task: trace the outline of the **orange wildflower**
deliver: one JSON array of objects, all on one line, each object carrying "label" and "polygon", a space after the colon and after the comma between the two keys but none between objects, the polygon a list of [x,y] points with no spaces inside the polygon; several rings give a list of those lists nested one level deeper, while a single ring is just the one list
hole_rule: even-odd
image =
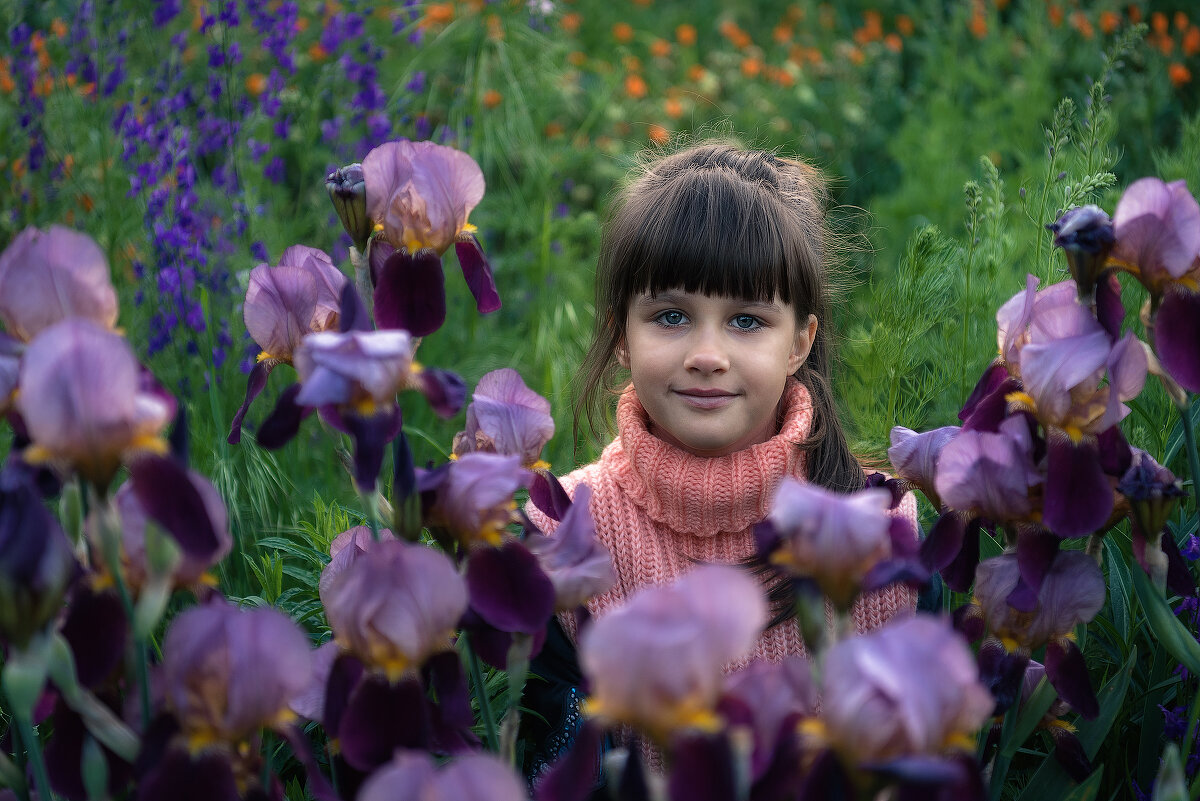
[{"label": "orange wildflower", "polygon": [[90,213],[94,207],[94,200],[86,193],[79,196],[78,201],[79,206],[86,212]]},{"label": "orange wildflower", "polygon": [[743,49],[752,43],[752,38],[734,22],[731,20],[724,20],[719,27],[721,34],[727,38],[733,45],[739,49]]},{"label": "orange wildflower", "polygon": [[1050,4],[1047,10],[1049,20],[1053,26],[1058,27],[1062,24],[1064,17],[1064,12],[1062,8],[1056,4]]},{"label": "orange wildflower", "polygon": [[552,121],[547,123],[544,129],[544,135],[548,138],[555,138],[562,135],[564,132],[564,128],[562,124],[556,121]]},{"label": "orange wildflower", "polygon": [[635,4],[643,6],[650,6],[654,0],[634,0]]},{"label": "orange wildflower", "polygon": [[59,39],[65,38],[68,32],[68,28],[61,18],[55,18],[51,24],[51,32]]},{"label": "orange wildflower", "polygon": [[78,80],[76,73],[70,71],[65,77],[65,83],[68,88],[75,88]]},{"label": "orange wildflower", "polygon": [[1135,24],[1142,21],[1142,12],[1140,7],[1131,3],[1127,9],[1127,11],[1130,21]]},{"label": "orange wildflower", "polygon": [[258,72],[248,75],[245,81],[246,90],[252,96],[257,97],[265,91],[267,86],[267,80],[265,76]]},{"label": "orange wildflower", "polygon": [[915,29],[915,27],[911,17],[906,14],[901,14],[896,17],[895,22],[896,30],[903,36],[911,36]]},{"label": "orange wildflower", "polygon": [[328,57],[328,53],[322,45],[318,42],[314,42],[309,47],[307,51],[308,55],[313,62],[324,62]]},{"label": "orange wildflower", "polygon": [[779,85],[783,87],[790,87],[794,85],[796,79],[787,70],[775,68],[771,78]]},{"label": "orange wildflower", "polygon": [[866,30],[870,38],[869,41],[877,41],[882,38],[883,33],[882,22],[882,18],[879,12],[874,10],[863,11],[864,24],[863,28]]},{"label": "orange wildflower", "polygon": [[434,3],[427,6],[425,14],[420,24],[423,27],[429,27],[435,25],[443,25],[453,20],[455,15],[454,6],[450,3]]},{"label": "orange wildflower", "polygon": [[298,33],[303,32],[309,27],[309,20],[304,17],[298,17],[294,25],[294,31]]},{"label": "orange wildflower", "polygon": [[995,4],[998,10],[1002,10],[1008,7],[1010,0],[995,0]]},{"label": "orange wildflower", "polygon": [[697,40],[697,32],[694,26],[685,22],[676,27],[675,34],[677,41],[684,46],[691,46],[695,44]]},{"label": "orange wildflower", "polygon": [[650,51],[653,56],[660,58],[664,58],[670,55],[671,51],[671,44],[664,39],[658,38],[651,44]]},{"label": "orange wildflower", "polygon": [[1186,31],[1189,27],[1190,24],[1187,15],[1182,11],[1176,11],[1173,17],[1173,20],[1175,28],[1180,31]]},{"label": "orange wildflower", "polygon": [[53,92],[54,86],[53,78],[47,75],[42,78],[40,82],[36,85],[35,94],[43,97],[48,96]]},{"label": "orange wildflower", "polygon": [[645,80],[639,75],[635,74],[628,74],[624,81],[624,87],[626,92],[631,98],[638,99],[645,97],[648,91]]},{"label": "orange wildflower", "polygon": [[0,92],[7,94],[11,93],[15,90],[16,85],[11,75],[6,68],[0,68]]},{"label": "orange wildflower", "polygon": [[631,25],[625,22],[617,22],[612,29],[612,33],[615,39],[621,43],[627,43],[631,41],[634,35],[634,31]]},{"label": "orange wildflower", "polygon": [[494,13],[487,16],[488,38],[494,41],[503,41],[505,38],[505,30],[500,17]]},{"label": "orange wildflower", "polygon": [[887,48],[893,52],[900,53],[903,48],[903,40],[898,34],[893,32],[886,35],[884,39],[884,43]]},{"label": "orange wildflower", "polygon": [[1094,29],[1091,23],[1082,11],[1074,11],[1071,16],[1071,25],[1086,39],[1091,39],[1094,35]]},{"label": "orange wildflower", "polygon": [[1168,32],[1169,24],[1166,16],[1164,13],[1156,11],[1151,16],[1151,25],[1154,32],[1160,35],[1164,35]]},{"label": "orange wildflower", "polygon": [[857,66],[861,66],[865,62],[865,57],[861,49],[857,47],[850,47],[847,52],[847,56],[852,63]]},{"label": "orange wildflower", "polygon": [[670,135],[666,128],[657,124],[651,124],[648,129],[648,137],[650,141],[659,146],[664,145],[669,141]]},{"label": "orange wildflower", "polygon": [[583,66],[586,62],[586,54],[581,51],[573,51],[567,55],[568,64],[578,67]]},{"label": "orange wildflower", "polygon": [[491,109],[500,105],[503,100],[502,94],[498,91],[494,89],[488,89],[484,94],[482,100],[483,103],[486,108]]},{"label": "orange wildflower", "polygon": [[684,112],[683,104],[676,98],[668,98],[664,104],[664,110],[668,117],[675,119],[680,118]]},{"label": "orange wildflower", "polygon": [[1174,40],[1168,35],[1163,35],[1153,36],[1155,46],[1165,55],[1169,55],[1173,52],[1175,44]]},{"label": "orange wildflower", "polygon": [[23,177],[26,171],[23,159],[17,158],[12,161],[11,169],[14,179],[18,180]]},{"label": "orange wildflower", "polygon": [[1184,55],[1188,57],[1195,55],[1200,51],[1200,27],[1190,27],[1184,36],[1182,44]]},{"label": "orange wildflower", "polygon": [[829,30],[833,28],[835,23],[834,10],[832,6],[827,3],[822,3],[818,8],[818,13],[819,23],[822,28]]},{"label": "orange wildflower", "polygon": [[773,29],[773,40],[781,44],[791,41],[793,35],[793,31],[791,27],[782,22]]},{"label": "orange wildflower", "polygon": [[92,97],[95,92],[95,82],[88,82],[81,85],[79,89],[79,94],[84,97]]},{"label": "orange wildflower", "polygon": [[981,39],[987,35],[988,29],[986,19],[982,11],[976,8],[971,17],[968,26],[970,31],[976,38]]},{"label": "orange wildflower", "polygon": [[1104,11],[1100,13],[1099,21],[1100,29],[1106,35],[1111,35],[1119,27],[1120,21],[1120,15],[1111,11]]},{"label": "orange wildflower", "polygon": [[1168,75],[1172,85],[1178,88],[1190,82],[1192,78],[1190,71],[1184,64],[1176,62],[1170,65],[1168,69]]},{"label": "orange wildflower", "polygon": [[564,31],[572,34],[577,33],[581,25],[582,17],[578,12],[571,12],[561,17],[561,25]]},{"label": "orange wildflower", "polygon": [[624,67],[627,72],[640,72],[642,67],[641,60],[634,56],[625,56],[622,61]]},{"label": "orange wildflower", "polygon": [[753,78],[758,76],[762,70],[762,64],[758,59],[752,58],[745,58],[741,63],[741,71],[744,76],[748,78]]}]

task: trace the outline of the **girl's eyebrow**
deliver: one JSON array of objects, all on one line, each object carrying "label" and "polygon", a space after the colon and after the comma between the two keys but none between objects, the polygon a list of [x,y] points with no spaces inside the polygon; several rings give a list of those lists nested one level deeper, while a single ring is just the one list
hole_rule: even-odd
[{"label": "girl's eyebrow", "polygon": [[[689,293],[683,293],[673,290],[668,290],[657,294],[645,293],[641,294],[634,303],[635,306],[647,306],[662,303],[674,304],[684,301]],[[779,303],[772,301],[736,300],[737,304],[742,307],[766,311],[780,311],[781,307]]]}]

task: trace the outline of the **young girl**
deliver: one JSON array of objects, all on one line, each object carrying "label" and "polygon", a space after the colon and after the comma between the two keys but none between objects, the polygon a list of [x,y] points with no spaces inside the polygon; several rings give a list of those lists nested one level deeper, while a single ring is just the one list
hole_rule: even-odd
[{"label": "young girl", "polygon": [[[705,143],[648,163],[619,196],[603,234],[596,279],[596,331],[584,363],[577,419],[585,416],[593,429],[606,415],[608,398],[623,382],[616,409],[617,435],[597,462],[578,469],[561,480],[570,495],[581,482],[589,485],[597,536],[610,551],[617,579],[613,589],[586,604],[591,615],[601,617],[646,584],[667,584],[699,563],[754,564],[754,526],[766,516],[774,490],[789,475],[845,493],[863,487],[864,471],[848,447],[830,389],[831,360],[823,182],[818,172],[804,163],[722,143]],[[562,617],[565,636],[554,630],[533,672],[563,686],[579,683],[573,659],[575,620]],[[875,628],[915,603],[914,593],[898,586],[862,598],[853,612],[859,631]],[[804,652],[797,625],[790,619],[771,626],[762,634],[752,657],[776,661]],[[568,690],[561,699],[565,716],[534,761],[551,762],[576,723],[571,707],[579,693]],[[527,509],[535,524],[550,533],[556,523],[531,504]],[[898,511],[916,519],[916,501],[910,494]],[[547,708],[546,718],[563,717]]]}]

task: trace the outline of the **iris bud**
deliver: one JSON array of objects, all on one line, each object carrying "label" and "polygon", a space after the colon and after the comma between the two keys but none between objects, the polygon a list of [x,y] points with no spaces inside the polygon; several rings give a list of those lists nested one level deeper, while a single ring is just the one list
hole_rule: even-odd
[{"label": "iris bud", "polygon": [[1114,227],[1109,215],[1097,206],[1091,204],[1069,210],[1046,228],[1055,234],[1054,245],[1063,248],[1072,276],[1076,282],[1081,300],[1089,303],[1094,295],[1096,281],[1104,269],[1115,242]]},{"label": "iris bud", "polygon": [[366,188],[362,166],[358,162],[335,170],[326,177],[326,187],[337,214],[347,232],[360,252],[364,251],[373,227],[372,219],[367,215],[366,202]]}]

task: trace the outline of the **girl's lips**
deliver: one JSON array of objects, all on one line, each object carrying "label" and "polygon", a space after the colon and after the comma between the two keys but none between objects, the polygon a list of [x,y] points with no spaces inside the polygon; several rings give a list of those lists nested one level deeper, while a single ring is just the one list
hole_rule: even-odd
[{"label": "girl's lips", "polygon": [[709,410],[721,408],[729,404],[736,398],[736,394],[721,390],[709,389],[686,389],[684,390],[675,390],[675,394],[679,396],[686,404],[695,408]]}]

